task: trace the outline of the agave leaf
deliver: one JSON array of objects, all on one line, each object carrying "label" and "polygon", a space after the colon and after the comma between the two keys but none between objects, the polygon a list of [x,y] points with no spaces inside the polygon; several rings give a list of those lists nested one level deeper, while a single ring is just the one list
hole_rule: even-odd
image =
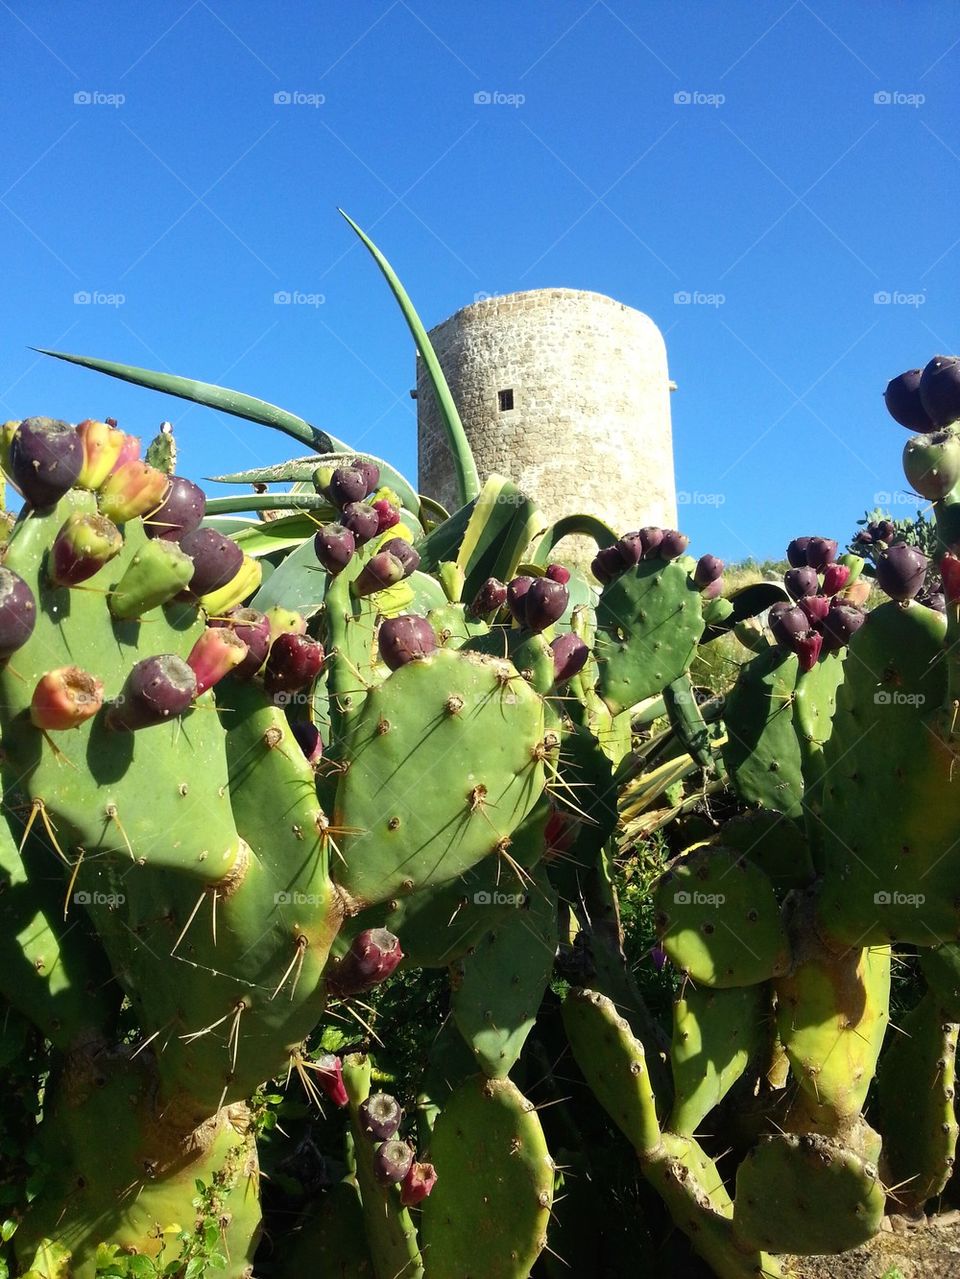
[{"label": "agave leaf", "polygon": [[402,474],[385,461],[369,453],[348,449],[344,446],[333,452],[313,454],[303,458],[296,458],[269,466],[207,478],[212,482],[234,484],[308,483],[312,486],[312,477],[319,466],[336,467],[347,463],[358,457],[371,461],[379,467],[381,474],[381,485],[394,490],[400,498],[403,506],[416,513],[420,510],[421,500],[416,491]]},{"label": "agave leaf", "polygon": [[756,616],[777,602],[789,601],[790,597],[783,586],[779,582],[763,582],[751,583],[731,592],[726,598],[732,606],[732,610],[726,617],[710,622],[705,631],[701,643],[707,643],[732,630],[738,622]]},{"label": "agave leaf", "polygon": [[233,520],[234,524],[244,524],[239,530],[222,528],[220,521],[229,517],[214,517],[210,523],[232,537],[246,554],[254,558],[261,558],[275,552],[297,547],[313,536],[317,528],[317,521],[307,514],[298,514],[268,521],[254,520],[247,521]]},{"label": "agave leaf", "polygon": [[550,563],[555,546],[565,537],[572,534],[579,534],[593,538],[599,549],[616,544],[618,536],[611,528],[598,518],[588,514],[577,513],[566,516],[549,525],[540,539],[531,560],[532,564],[544,567]]},{"label": "agave leaf", "polygon": [[233,514],[238,512],[286,509],[317,512],[317,521],[322,522],[335,518],[336,512],[326,498],[313,492],[289,493],[268,494],[239,494],[207,500],[206,511],[207,515]]},{"label": "agave leaf", "polygon": [[372,255],[388,283],[400,307],[428,373],[437,401],[455,468],[460,502],[465,504],[480,494],[480,483],[476,465],[455,404],[441,367],[425,329],[410,299],[388,261],[364,232],[341,208],[341,214]]}]

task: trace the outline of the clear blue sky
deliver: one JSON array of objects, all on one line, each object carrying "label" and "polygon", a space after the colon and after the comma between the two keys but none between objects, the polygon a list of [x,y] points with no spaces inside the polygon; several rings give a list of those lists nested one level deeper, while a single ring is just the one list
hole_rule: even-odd
[{"label": "clear blue sky", "polygon": [[[339,203],[370,231],[399,271],[428,327],[481,293],[560,285],[602,291],[650,314],[667,335],[678,488],[696,496],[681,515],[695,548],[733,557],[777,555],[794,533],[846,535],[875,494],[893,493],[897,515],[909,513],[898,456],[908,434],[886,417],[880,396],[888,377],[958,347],[960,5],[886,0],[632,3],[414,0],[312,4],[180,0],[149,5],[0,0],[5,134],[0,170],[4,303],[0,316],[0,415],[116,416],[126,429],[149,437],[165,415],[179,428],[182,472],[194,477],[281,459],[297,447],[273,433],[36,357],[27,346],[43,345],[146,365],[234,386],[280,404],[416,473],[412,344],[381,278],[334,211]],[[275,305],[276,291],[323,295],[323,305]],[[73,302],[82,293],[124,296],[122,304]],[[503,94],[513,102],[475,103],[476,93]],[[675,293],[700,294],[710,300],[678,305]]]}]

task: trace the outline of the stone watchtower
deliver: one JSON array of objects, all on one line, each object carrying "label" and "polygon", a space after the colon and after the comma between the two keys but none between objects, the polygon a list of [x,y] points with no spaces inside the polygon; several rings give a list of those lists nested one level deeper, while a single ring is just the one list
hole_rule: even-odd
[{"label": "stone watchtower", "polygon": [[[619,534],[648,524],[675,527],[676,509],[666,346],[657,326],[644,314],[601,294],[565,289],[542,289],[483,299],[465,307],[430,331],[429,335],[451,389],[482,480],[495,471],[513,480],[536,501],[548,522],[575,511],[598,515]],[[419,489],[452,510],[456,507],[454,471],[426,370],[417,358]]]}]

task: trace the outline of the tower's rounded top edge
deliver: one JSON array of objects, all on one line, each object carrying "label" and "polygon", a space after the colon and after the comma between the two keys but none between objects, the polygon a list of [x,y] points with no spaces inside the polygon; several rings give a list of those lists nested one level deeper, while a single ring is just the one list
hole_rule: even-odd
[{"label": "tower's rounded top edge", "polygon": [[514,313],[554,307],[558,304],[567,305],[579,302],[588,304],[592,308],[608,308],[624,313],[629,313],[654,323],[644,312],[603,294],[592,291],[567,288],[543,288],[503,294],[480,296],[433,327],[439,328],[446,324],[468,322],[473,319],[487,318],[488,314]]}]

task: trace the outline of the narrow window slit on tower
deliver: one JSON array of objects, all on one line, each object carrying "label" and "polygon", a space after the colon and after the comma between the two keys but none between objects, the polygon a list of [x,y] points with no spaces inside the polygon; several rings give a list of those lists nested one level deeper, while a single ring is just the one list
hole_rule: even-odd
[{"label": "narrow window slit on tower", "polygon": [[498,391],[498,407],[500,412],[513,410],[514,406],[514,394],[513,389],[506,389]]}]

